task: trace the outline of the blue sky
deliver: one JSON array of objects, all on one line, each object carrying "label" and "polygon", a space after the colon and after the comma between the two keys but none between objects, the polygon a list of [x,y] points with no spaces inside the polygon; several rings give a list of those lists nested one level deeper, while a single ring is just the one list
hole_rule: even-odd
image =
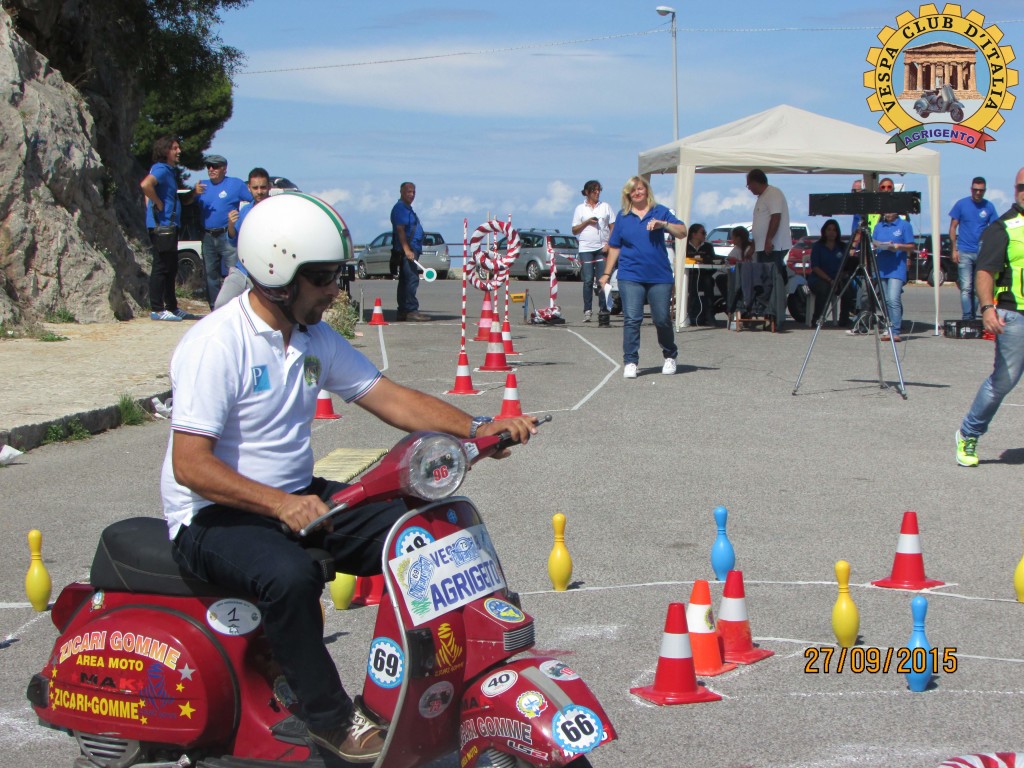
[{"label": "blue sky", "polygon": [[[235,79],[234,115],[214,139],[211,150],[229,158],[229,174],[242,177],[257,164],[336,205],[360,244],[389,229],[388,215],[404,179],[417,183],[416,209],[427,231],[440,231],[450,243],[461,243],[463,217],[472,231],[490,216],[511,216],[516,227],[552,227],[567,231],[584,182],[595,177],[604,185],[603,199],[617,208],[620,188],[636,170],[638,152],[673,140],[672,48],[668,20],[654,12],[659,2],[550,0],[503,3],[319,0],[254,0],[249,7],[225,15],[220,37],[246,54],[247,61]],[[868,128],[879,129],[862,83],[866,54],[880,30],[905,10],[918,14],[918,4],[860,2],[839,4],[799,0],[677,3],[681,137],[785,103]],[[1001,212],[1008,206],[1014,173],[1024,164],[1024,99],[1017,87],[1018,102],[986,153],[950,144],[928,144],[942,153],[942,213],[968,192],[973,175],[988,177],[989,197]],[[698,175],[692,217],[709,227],[749,219],[754,202],[741,175]],[[768,179],[786,192],[793,220],[808,221],[816,231],[823,220],[806,216],[808,193],[848,191],[853,177],[780,175]],[[974,8],[1004,32],[1002,43],[1024,53],[1024,11],[1019,0],[986,0]],[[659,201],[672,204],[672,175],[652,179]],[[908,176],[906,188],[924,190],[924,177]]]}]

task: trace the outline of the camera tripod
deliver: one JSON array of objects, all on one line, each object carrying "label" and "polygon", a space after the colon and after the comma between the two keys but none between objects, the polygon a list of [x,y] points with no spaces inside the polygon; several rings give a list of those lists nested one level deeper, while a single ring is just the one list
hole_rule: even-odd
[{"label": "camera tripod", "polygon": [[[879,385],[882,390],[890,386],[885,382],[882,371],[880,327],[889,332],[890,324],[886,303],[881,293],[881,280],[865,217],[861,221],[859,229],[860,236],[857,268],[843,277],[842,269],[832,282],[824,307],[819,314],[818,321],[792,393],[796,395],[813,350],[818,334],[821,330],[828,309],[836,297],[844,295],[859,275],[864,281],[869,306],[860,310],[852,329],[874,326],[875,343]],[[897,388],[904,400],[908,398],[894,335],[889,333],[899,382]],[[853,249],[853,237],[844,256],[843,265]]]}]

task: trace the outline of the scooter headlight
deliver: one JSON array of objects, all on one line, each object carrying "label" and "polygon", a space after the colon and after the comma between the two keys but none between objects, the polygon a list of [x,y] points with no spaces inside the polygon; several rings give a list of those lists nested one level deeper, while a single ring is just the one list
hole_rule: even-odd
[{"label": "scooter headlight", "polygon": [[447,497],[455,493],[462,483],[468,469],[468,459],[461,441],[453,436],[436,433],[431,433],[417,439],[408,454],[406,463],[402,470],[403,487],[412,495],[427,500],[434,500]]}]

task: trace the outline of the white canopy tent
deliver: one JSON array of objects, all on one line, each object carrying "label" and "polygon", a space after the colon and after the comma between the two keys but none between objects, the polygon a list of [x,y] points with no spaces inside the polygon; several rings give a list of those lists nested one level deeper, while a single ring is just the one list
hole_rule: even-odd
[{"label": "white canopy tent", "polygon": [[[744,173],[755,168],[762,169],[776,186],[783,186],[772,179],[773,174],[862,174],[866,189],[875,189],[879,175],[915,173],[927,176],[933,243],[939,243],[940,153],[921,147],[897,153],[885,134],[786,105],[781,105],[765,111],[640,153],[638,163],[639,173],[648,178],[655,173],[676,173],[675,196],[677,216],[689,225],[695,173]],[[686,243],[677,240],[674,258],[677,304],[676,328],[684,324],[689,271],[684,269]],[[939,282],[936,275],[934,292],[935,308],[935,333],[939,334]],[[935,273],[941,268],[939,258],[932,258]]]}]

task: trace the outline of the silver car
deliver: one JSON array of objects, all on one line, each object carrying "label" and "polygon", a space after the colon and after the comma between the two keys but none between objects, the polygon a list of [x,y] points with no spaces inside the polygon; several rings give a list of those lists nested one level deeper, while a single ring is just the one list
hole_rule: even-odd
[{"label": "silver car", "polygon": [[[550,278],[550,265],[553,254],[557,276],[562,279],[579,279],[581,266],[578,256],[578,241],[575,236],[562,234],[555,230],[532,229],[519,231],[521,243],[519,255],[510,268],[511,276],[533,281]],[[497,244],[498,251],[504,253],[507,249],[506,240],[502,239]]]},{"label": "silver car", "polygon": [[[355,264],[357,278],[363,279],[372,277],[393,275],[390,266],[393,237],[391,231],[379,235],[368,245],[361,249],[356,249],[354,257],[349,263]],[[419,261],[424,268],[433,268],[437,273],[437,279],[446,280],[450,266],[448,247],[439,233],[428,232],[424,234],[422,254]]]}]

